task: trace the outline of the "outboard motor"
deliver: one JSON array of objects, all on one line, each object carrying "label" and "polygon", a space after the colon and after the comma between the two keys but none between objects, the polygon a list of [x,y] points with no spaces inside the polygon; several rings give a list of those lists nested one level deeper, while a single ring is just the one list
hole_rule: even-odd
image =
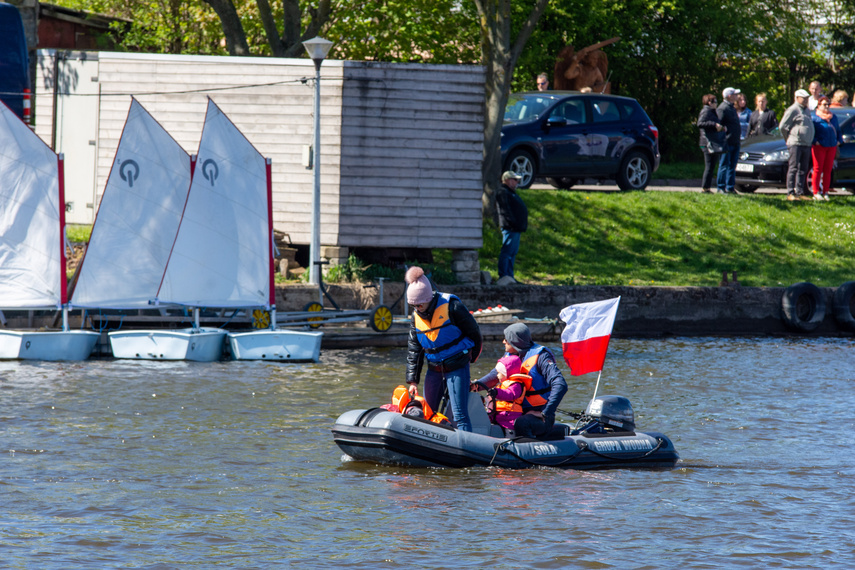
[{"label": "outboard motor", "polygon": [[604,425],[608,429],[614,431],[627,431],[631,432],[635,431],[634,414],[630,401],[626,397],[611,395],[598,396],[590,402],[585,414]]}]

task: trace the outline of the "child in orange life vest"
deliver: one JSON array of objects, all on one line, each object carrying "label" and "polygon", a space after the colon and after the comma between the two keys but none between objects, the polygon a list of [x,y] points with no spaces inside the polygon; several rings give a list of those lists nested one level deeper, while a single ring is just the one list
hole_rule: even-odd
[{"label": "child in orange life vest", "polygon": [[498,374],[499,382],[498,386],[488,392],[492,399],[492,403],[487,402],[488,413],[493,406],[495,410],[495,423],[509,430],[513,430],[514,422],[522,413],[521,405],[525,394],[525,385],[523,381],[524,376],[520,375],[522,363],[518,355],[506,354],[499,359],[495,368]]}]

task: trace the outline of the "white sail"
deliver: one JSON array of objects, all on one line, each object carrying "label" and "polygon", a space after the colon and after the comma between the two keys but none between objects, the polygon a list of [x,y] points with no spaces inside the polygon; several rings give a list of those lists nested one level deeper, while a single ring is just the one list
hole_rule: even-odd
[{"label": "white sail", "polygon": [[72,306],[122,309],[147,308],[156,295],[178,230],[190,185],[191,175],[190,157],[150,114],[135,99],[131,105],[93,228],[89,244],[72,295]]},{"label": "white sail", "polygon": [[62,292],[65,282],[64,251],[58,157],[37,135],[4,105],[0,102],[0,308],[12,309],[21,308],[58,308],[64,301]]},{"label": "white sail", "polygon": [[270,300],[271,238],[266,161],[216,105],[209,99],[196,165],[184,214],[158,296],[160,301],[198,307],[214,307],[229,308],[267,306]]}]

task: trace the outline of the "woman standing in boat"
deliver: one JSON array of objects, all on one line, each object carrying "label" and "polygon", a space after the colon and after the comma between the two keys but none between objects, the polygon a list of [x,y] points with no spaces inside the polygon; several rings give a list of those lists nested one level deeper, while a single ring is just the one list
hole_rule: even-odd
[{"label": "woman standing in boat", "polygon": [[428,361],[423,396],[432,409],[442,412],[439,408],[444,389],[448,390],[450,404],[457,428],[463,431],[471,431],[471,424],[468,414],[468,401],[470,385],[470,363],[474,363],[480,354],[482,346],[481,330],[474,318],[459,298],[451,294],[435,292],[421,267],[411,267],[406,274],[408,304],[415,310],[408,340],[407,380],[411,393],[416,391],[424,362]]}]

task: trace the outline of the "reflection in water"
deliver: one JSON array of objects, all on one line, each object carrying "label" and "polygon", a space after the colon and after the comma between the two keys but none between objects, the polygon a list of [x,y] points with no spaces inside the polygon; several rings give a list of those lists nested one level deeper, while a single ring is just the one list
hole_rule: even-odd
[{"label": "reflection in water", "polygon": [[[130,567],[227,567],[392,568],[423,566],[438,568],[769,567],[850,567],[855,549],[851,457],[854,360],[852,339],[699,339],[613,340],[599,392],[626,395],[633,404],[639,429],[660,431],[672,437],[682,458],[676,469],[664,472],[473,469],[408,469],[344,461],[329,432],[337,416],[348,409],[372,407],[389,400],[394,386],[404,382],[405,349],[325,351],[319,364],[94,361],[81,363],[0,363],[0,433],[4,452],[2,470],[4,564],[11,568]],[[595,376],[567,377],[570,389],[561,409],[579,412],[592,395]],[[473,377],[486,373],[499,355],[499,347],[490,345],[474,367]]]}]

